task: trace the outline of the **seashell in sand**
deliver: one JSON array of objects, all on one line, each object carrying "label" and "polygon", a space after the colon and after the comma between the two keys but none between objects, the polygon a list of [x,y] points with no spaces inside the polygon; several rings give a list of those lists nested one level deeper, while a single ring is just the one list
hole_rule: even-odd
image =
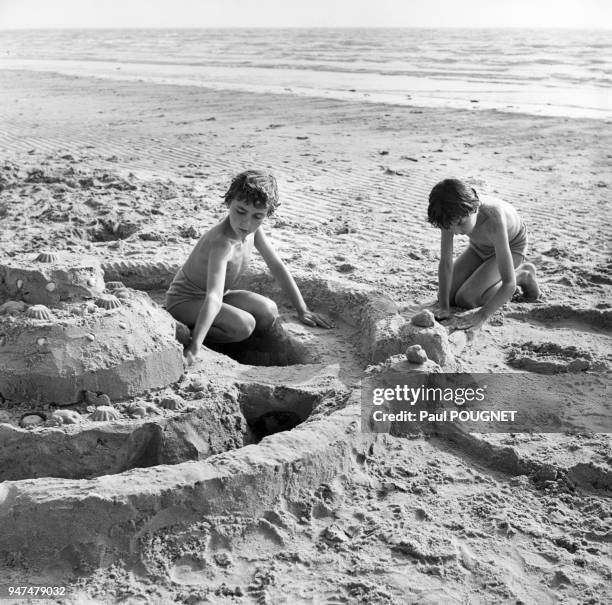
[{"label": "seashell in sand", "polygon": [[111,294],[102,295],[96,299],[95,303],[98,307],[109,310],[118,308],[121,304],[120,300],[115,296]]},{"label": "seashell in sand", "polygon": [[126,288],[122,288],[114,291],[114,295],[119,298],[123,300],[126,300],[131,298],[131,296],[130,291]]},{"label": "seashell in sand", "polygon": [[105,286],[106,290],[110,291],[114,291],[116,290],[125,288],[125,285],[120,281],[110,281],[105,284]]},{"label": "seashell in sand", "polygon": [[116,420],[120,419],[120,414],[116,409],[111,406],[100,406],[95,409],[90,418],[94,421],[105,421]]},{"label": "seashell in sand", "polygon": [[55,291],[56,287],[56,285],[54,282],[50,282],[46,284],[45,288],[48,292],[52,292]]},{"label": "seashell in sand", "polygon": [[93,342],[95,339],[95,335],[90,333],[86,335],[87,340],[90,340],[88,341]]},{"label": "seashell in sand", "polygon": [[164,397],[160,402],[161,407],[169,410],[178,411],[184,410],[186,406],[184,400],[179,397],[175,396]]},{"label": "seashell in sand", "polygon": [[24,428],[29,428],[39,426],[43,424],[46,420],[46,416],[41,413],[36,412],[32,413],[28,413],[23,415],[19,421],[19,425]]},{"label": "seashell in sand", "polygon": [[26,316],[35,319],[51,320],[52,316],[50,311],[45,305],[33,305],[28,308],[26,312]]},{"label": "seashell in sand", "polygon": [[16,283],[17,289],[21,289],[23,285],[23,280],[19,279]]},{"label": "seashell in sand", "polygon": [[131,416],[138,417],[143,417],[152,414],[159,414],[160,412],[156,405],[146,402],[139,402],[133,404],[128,407],[128,411]]},{"label": "seashell in sand", "polygon": [[74,424],[78,423],[81,419],[81,415],[77,411],[73,410],[65,409],[54,411],[51,416],[51,420],[59,421],[60,424]]},{"label": "seashell in sand", "polygon": [[1,305],[0,306],[0,315],[12,315],[23,312],[27,309],[27,304],[22,301],[8,301]]},{"label": "seashell in sand", "polygon": [[99,309],[96,305],[90,302],[87,302],[73,309],[72,312],[73,314],[78,315],[85,317],[90,314],[94,314]]},{"label": "seashell in sand", "polygon": [[58,259],[58,255],[54,253],[50,252],[41,252],[36,258],[35,260],[40,262],[51,263],[56,262]]},{"label": "seashell in sand", "polygon": [[42,337],[40,338],[38,338],[37,341],[38,346],[42,347],[43,346],[47,343],[47,339]]}]

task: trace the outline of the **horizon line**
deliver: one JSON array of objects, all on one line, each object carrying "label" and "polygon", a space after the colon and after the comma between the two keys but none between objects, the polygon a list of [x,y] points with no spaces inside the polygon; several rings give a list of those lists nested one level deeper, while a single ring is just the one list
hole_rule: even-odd
[{"label": "horizon line", "polygon": [[373,30],[388,29],[418,29],[469,30],[486,30],[490,29],[503,30],[533,29],[544,30],[557,30],[574,31],[578,30],[589,31],[607,31],[612,30],[612,26],[607,27],[597,26],[559,26],[537,25],[515,25],[511,26],[497,25],[462,26],[428,25],[398,25],[378,26],[356,25],[328,25],[324,26],[310,25],[297,26],[293,25],[236,25],[194,26],[188,25],[165,26],[148,25],[144,26],[90,26],[67,26],[33,27],[20,26],[10,27],[0,27],[0,32],[19,31],[54,31],[77,30],[95,30],[99,31],[108,30],[203,30],[222,29],[226,30],[245,29],[285,29],[289,30],[302,29],[369,29]]}]

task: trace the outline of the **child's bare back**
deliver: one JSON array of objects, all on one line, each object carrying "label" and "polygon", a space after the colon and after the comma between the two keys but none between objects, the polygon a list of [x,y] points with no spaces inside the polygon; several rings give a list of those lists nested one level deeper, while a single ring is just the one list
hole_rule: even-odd
[{"label": "child's bare back", "polygon": [[502,200],[494,198],[489,198],[481,201],[477,214],[475,226],[469,234],[470,247],[484,260],[490,258],[495,255],[495,244],[500,234],[500,230],[505,230],[511,252],[521,255],[525,258],[527,245],[527,231],[522,220],[514,208],[508,203]]}]

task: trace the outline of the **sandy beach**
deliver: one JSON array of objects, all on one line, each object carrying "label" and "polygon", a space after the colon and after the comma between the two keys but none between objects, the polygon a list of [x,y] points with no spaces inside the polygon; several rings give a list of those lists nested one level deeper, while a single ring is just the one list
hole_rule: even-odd
[{"label": "sandy beach", "polygon": [[[394,300],[405,313],[435,301],[440,233],[426,222],[427,197],[432,186],[446,176],[466,179],[480,191],[510,201],[523,217],[530,233],[529,260],[537,267],[542,299],[528,303],[518,292],[458,355],[459,367],[466,372],[510,372],[548,362],[564,368],[579,354],[589,361],[588,371],[603,377],[611,371],[610,189],[612,185],[612,133],[609,122],[489,111],[407,107],[130,82],[6,70],[0,72],[0,219],[0,249],[3,257],[52,249],[94,255],[106,264],[144,261],[170,267],[182,263],[200,235],[224,214],[221,197],[233,175],[249,167],[270,169],[278,179],[282,205],[265,230],[292,271],[373,290]],[[203,519],[200,530],[218,549],[199,558],[185,548],[191,529],[150,542],[138,567],[118,562],[94,574],[62,568],[35,571],[41,581],[55,574],[69,586],[73,603],[481,603],[607,603],[610,598],[611,443],[608,433],[573,435],[495,436],[502,445],[514,447],[519,459],[540,461],[539,471],[530,475],[502,471],[466,449],[440,439],[383,437],[354,474],[337,476],[317,492],[303,494],[311,509],[299,512],[280,503],[262,518],[231,517]],[[597,469],[597,479],[581,484],[559,470],[579,461]],[[3,583],[24,581],[23,570],[4,564]],[[365,363],[346,377],[347,387],[356,387]],[[254,270],[265,270],[261,259],[255,258]]]}]

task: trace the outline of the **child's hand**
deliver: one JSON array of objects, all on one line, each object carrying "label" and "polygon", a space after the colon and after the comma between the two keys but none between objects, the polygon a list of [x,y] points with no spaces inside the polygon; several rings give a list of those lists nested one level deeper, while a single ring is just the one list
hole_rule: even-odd
[{"label": "child's hand", "polygon": [[187,365],[189,366],[193,364],[197,358],[200,351],[200,344],[192,339],[189,344],[184,351],[184,355],[186,359]]},{"label": "child's hand", "polygon": [[479,330],[486,321],[486,316],[485,318],[479,310],[477,311],[472,311],[459,316],[455,316],[450,327],[455,330],[464,330],[472,332]]},{"label": "child's hand", "polygon": [[326,318],[322,314],[316,313],[307,310],[304,312],[299,314],[299,318],[301,322],[312,327],[319,326],[329,329],[333,327],[333,324]]}]

